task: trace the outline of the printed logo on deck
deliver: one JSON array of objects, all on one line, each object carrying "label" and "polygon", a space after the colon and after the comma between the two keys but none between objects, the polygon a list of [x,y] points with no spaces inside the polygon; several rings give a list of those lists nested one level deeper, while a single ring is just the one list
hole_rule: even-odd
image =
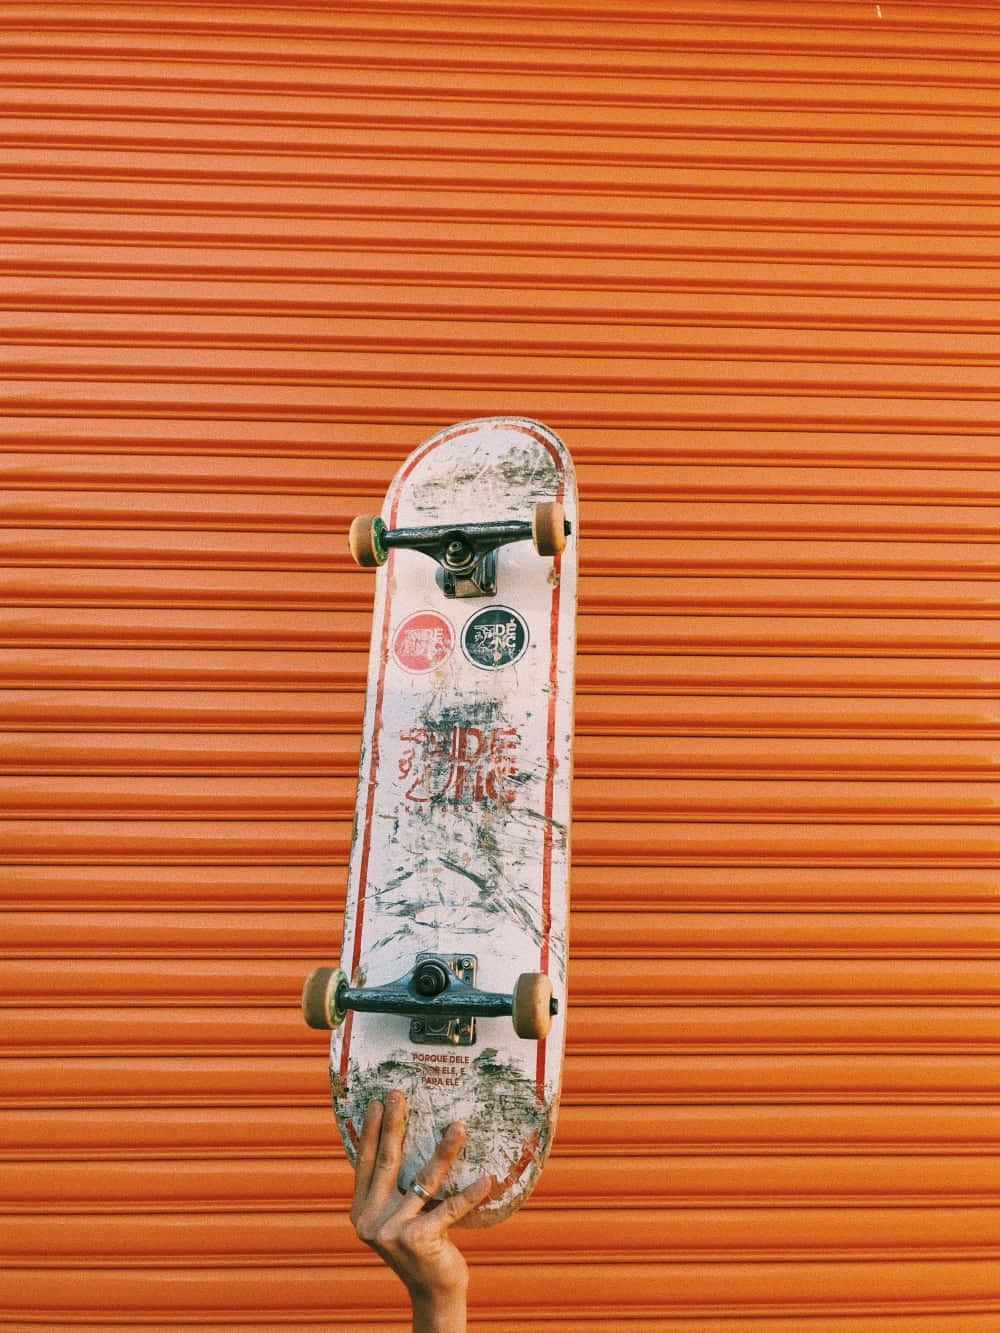
[{"label": "printed logo on deck", "polygon": [[523,655],[529,643],[528,625],[517,612],[505,606],[495,605],[476,613],[465,625],[462,636],[462,649],[467,659],[476,666],[484,669],[495,670],[511,665]]},{"label": "printed logo on deck", "polygon": [[395,661],[406,671],[412,674],[424,674],[442,666],[450,657],[455,647],[455,630],[448,619],[436,611],[428,610],[414,613],[405,619],[396,630],[392,642],[392,654]]}]

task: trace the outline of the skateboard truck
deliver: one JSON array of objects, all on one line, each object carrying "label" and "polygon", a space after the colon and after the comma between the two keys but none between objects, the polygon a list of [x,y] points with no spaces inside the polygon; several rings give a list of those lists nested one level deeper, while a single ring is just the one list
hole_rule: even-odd
[{"label": "skateboard truck", "polygon": [[495,596],[497,591],[497,551],[505,544],[531,539],[540,556],[558,555],[564,548],[572,528],[559,501],[536,503],[531,521],[502,521],[389,529],[380,516],[364,515],[353,520],[349,535],[350,549],[357,563],[366,569],[385,564],[391,549],[421,550],[438,564],[437,581],[447,597]]},{"label": "skateboard truck", "polygon": [[[432,997],[444,994],[457,978],[456,998],[460,998],[460,987],[475,989],[478,959],[471,955],[459,955],[440,958],[434,955],[420,954],[412,974],[413,986],[420,994]],[[473,1045],[476,1038],[476,1019],[474,1015],[465,1014],[454,1017],[412,1017],[410,1025],[410,1041],[416,1044],[436,1044]]]},{"label": "skateboard truck", "polygon": [[543,973],[521,973],[511,994],[481,991],[475,984],[477,959],[469,954],[444,955],[420,953],[409,973],[388,985],[376,987],[352,987],[344,970],[320,966],[308,976],[303,990],[302,1007],[306,1023],[320,1030],[339,1027],[349,1011],[394,1014],[411,1018],[410,1040],[416,1044],[470,1045],[475,1042],[475,1018],[511,1016],[516,1034],[525,1039],[539,1040],[548,1035],[552,1017],[559,1011],[549,978]]}]

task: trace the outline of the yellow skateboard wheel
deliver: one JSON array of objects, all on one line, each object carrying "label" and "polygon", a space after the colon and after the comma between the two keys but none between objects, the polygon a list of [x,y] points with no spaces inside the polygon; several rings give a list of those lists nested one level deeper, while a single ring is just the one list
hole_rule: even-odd
[{"label": "yellow skateboard wheel", "polygon": [[523,1039],[538,1040],[545,1038],[551,1027],[551,1004],[553,989],[549,976],[542,973],[524,973],[518,977],[513,992],[512,1020],[516,1034]]},{"label": "yellow skateboard wheel", "polygon": [[312,1028],[326,1030],[339,1027],[346,1013],[338,1007],[337,998],[341,986],[347,984],[347,977],[341,968],[318,967],[309,974],[304,985],[302,995],[302,1012],[306,1023]]}]

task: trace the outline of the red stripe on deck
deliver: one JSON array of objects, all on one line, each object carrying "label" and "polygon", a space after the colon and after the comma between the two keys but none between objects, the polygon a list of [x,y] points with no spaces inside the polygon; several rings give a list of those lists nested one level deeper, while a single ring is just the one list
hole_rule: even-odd
[{"label": "red stripe on deck", "polygon": [[[558,660],[561,595],[561,555],[555,555],[553,562],[554,575],[550,619],[550,637],[549,698],[547,728],[547,772],[545,796],[545,817],[543,841],[542,889],[542,940],[539,971],[547,974],[550,960],[551,912],[551,895],[555,765],[555,736],[558,695]],[[536,1066],[536,1097],[540,1105],[545,1101],[545,1074],[547,1059],[547,1042],[543,1039],[537,1043]],[[558,472],[562,479],[555,498],[562,504],[565,488],[561,461],[546,441],[542,441],[555,458]]]}]

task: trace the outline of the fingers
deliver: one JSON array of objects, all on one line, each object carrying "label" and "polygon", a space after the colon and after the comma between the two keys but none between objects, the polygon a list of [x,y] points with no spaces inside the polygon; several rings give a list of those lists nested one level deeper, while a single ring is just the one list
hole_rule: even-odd
[{"label": "fingers", "polygon": [[463,1219],[478,1206],[485,1202],[493,1190],[495,1183],[492,1177],[484,1176],[446,1200],[428,1216],[428,1223],[438,1235],[442,1235],[452,1226]]},{"label": "fingers", "polygon": [[[488,1199],[496,1184],[492,1176],[483,1176],[440,1203],[425,1206],[425,1201],[410,1191],[406,1195],[400,1211],[409,1217],[421,1215],[429,1231],[442,1237],[452,1225],[459,1221]],[[423,1187],[430,1193],[436,1193],[443,1185],[465,1145],[467,1132],[463,1124],[456,1122],[446,1132],[429,1162],[417,1177]]]},{"label": "fingers", "polygon": [[[356,1228],[384,1214],[388,1205],[398,1201],[391,1209],[395,1225],[403,1225],[421,1215],[428,1221],[433,1218],[433,1232],[440,1235],[486,1199],[492,1189],[492,1178],[483,1177],[441,1203],[425,1209],[426,1200],[410,1190],[400,1199],[396,1189],[402,1156],[402,1144],[406,1123],[406,1099],[400,1092],[392,1091],[384,1103],[374,1102],[367,1108],[359,1141],[351,1216]],[[466,1143],[467,1131],[464,1124],[456,1122],[448,1128],[428,1162],[418,1174],[417,1179],[428,1194],[435,1195],[444,1185]]]},{"label": "fingers", "polygon": [[[467,1137],[466,1127],[459,1121],[450,1126],[438,1144],[433,1155],[416,1177],[420,1184],[432,1196],[441,1188],[463,1148]],[[424,1206],[425,1200],[411,1190],[405,1196],[401,1210],[408,1214],[417,1214]]]},{"label": "fingers", "polygon": [[396,1193],[398,1175],[402,1158],[402,1144],[405,1131],[407,1109],[405,1096],[394,1089],[386,1098],[382,1115],[368,1188],[368,1198],[370,1202],[379,1202]]},{"label": "fingers", "polygon": [[375,1164],[384,1112],[384,1105],[376,1100],[368,1106],[363,1123],[355,1169],[355,1180],[351,1216],[355,1222],[369,1195]]}]

